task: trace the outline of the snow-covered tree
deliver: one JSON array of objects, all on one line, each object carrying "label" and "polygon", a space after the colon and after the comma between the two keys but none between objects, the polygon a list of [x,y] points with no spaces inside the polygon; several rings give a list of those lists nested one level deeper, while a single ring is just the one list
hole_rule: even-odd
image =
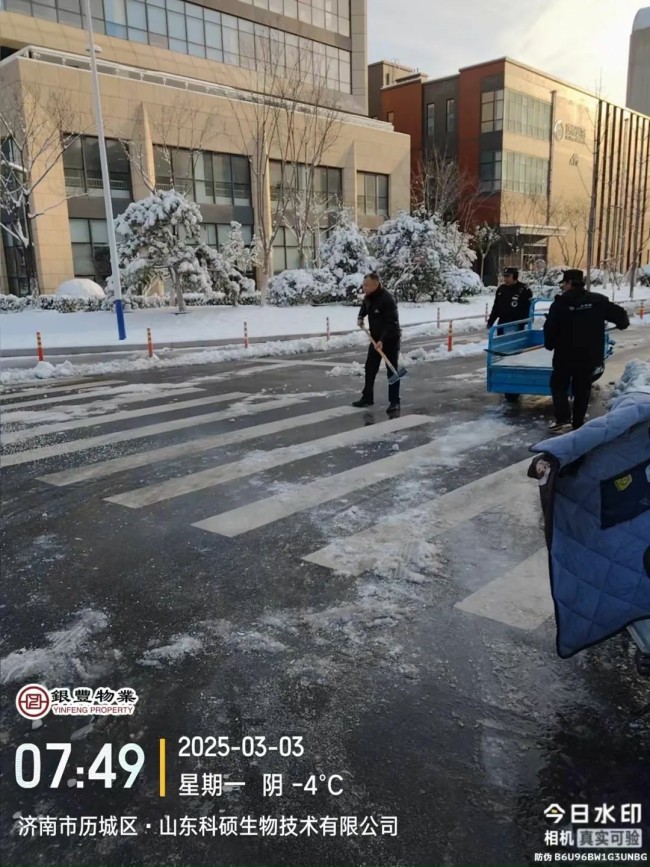
[{"label": "snow-covered tree", "polygon": [[479,257],[480,263],[480,276],[483,280],[485,263],[487,257],[491,249],[501,241],[501,235],[497,228],[485,222],[476,226],[473,233],[474,241],[474,245]]},{"label": "snow-covered tree", "polygon": [[231,230],[227,239],[221,248],[220,252],[229,268],[234,268],[244,275],[251,272],[259,263],[259,245],[255,236],[248,247],[243,238],[242,226],[239,222],[231,221]]},{"label": "snow-covered tree", "polygon": [[208,268],[198,259],[196,248],[199,241],[199,226],[202,220],[199,207],[174,190],[156,192],[150,196],[132,204],[115,221],[119,260],[125,289],[143,295],[161,273],[168,273],[174,286],[179,312],[186,312],[183,292],[208,292],[212,289]]},{"label": "snow-covered tree", "polygon": [[365,274],[372,268],[372,264],[366,238],[362,231],[352,219],[350,212],[344,208],[339,214],[337,222],[326,239],[321,245],[320,256],[322,267],[328,269],[337,280],[342,280],[346,275]]},{"label": "snow-covered tree", "polygon": [[469,268],[476,255],[469,247],[469,236],[462,232],[456,224],[446,224],[436,215],[429,216],[421,209],[413,215],[403,212],[382,224],[373,240],[374,251],[378,261],[378,270],[386,287],[395,294],[399,300],[414,301],[421,299],[439,300],[445,297],[446,274]]}]

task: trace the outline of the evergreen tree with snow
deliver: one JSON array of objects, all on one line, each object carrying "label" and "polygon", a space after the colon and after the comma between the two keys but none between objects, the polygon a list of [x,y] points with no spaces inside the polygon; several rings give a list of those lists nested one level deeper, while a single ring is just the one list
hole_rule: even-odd
[{"label": "evergreen tree with snow", "polygon": [[186,312],[183,292],[210,292],[212,287],[208,270],[197,257],[196,248],[200,240],[199,229],[202,218],[199,208],[175,190],[157,191],[145,198],[129,205],[125,212],[116,219],[115,224],[119,261],[125,291],[143,295],[159,275],[166,273],[170,275],[175,291],[179,312]]},{"label": "evergreen tree with snow", "polygon": [[342,209],[338,216],[337,222],[321,246],[320,257],[322,267],[330,271],[337,281],[341,281],[346,276],[367,273],[372,267],[366,238],[359,226],[352,220],[350,212],[346,209]]},{"label": "evergreen tree with snow", "polygon": [[437,215],[430,215],[421,208],[412,215],[402,211],[394,218],[384,222],[373,239],[373,248],[378,261],[378,269],[384,284],[401,301],[440,300],[446,298],[448,278],[453,277],[453,284],[458,286],[459,272],[469,270],[476,255],[471,249],[469,236],[461,231],[456,223],[446,223]]}]

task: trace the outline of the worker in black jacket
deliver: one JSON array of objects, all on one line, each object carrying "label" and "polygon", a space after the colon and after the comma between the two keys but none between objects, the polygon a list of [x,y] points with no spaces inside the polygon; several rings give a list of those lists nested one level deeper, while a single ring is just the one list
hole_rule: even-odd
[{"label": "worker in black jacket", "polygon": [[497,289],[492,310],[488,320],[488,327],[492,327],[496,323],[502,324],[524,320],[529,317],[532,298],[532,292],[526,285],[520,282],[518,269],[513,267],[504,268],[503,275],[504,281]]},{"label": "worker in black jacket", "polygon": [[[562,294],[557,296],[551,307],[544,326],[544,346],[553,352],[553,371],[551,377],[551,388],[556,420],[551,425],[551,432],[564,432],[572,424],[573,429],[579,429],[584,423],[590,398],[592,384],[602,373],[604,365],[605,339],[605,323],[610,322],[622,330],[629,326],[629,317],[622,307],[609,301],[605,296],[588,291],[585,287],[583,271],[576,269],[564,270],[561,284]],[[573,413],[569,401],[570,388],[573,393]]]},{"label": "worker in black jacket", "polygon": [[[367,315],[369,331],[378,349],[382,350],[393,366],[397,369],[400,344],[400,329],[397,305],[394,297],[381,286],[380,279],[375,271],[365,276],[363,283],[364,298],[361,305],[358,317],[358,325],[362,328]],[[368,407],[374,404],[374,383],[381,364],[381,356],[372,344],[369,347],[365,367],[365,383],[361,398],[352,404],[357,407]],[[399,381],[389,386],[389,406],[387,410],[389,415],[396,415],[400,408],[400,385]],[[392,371],[387,367],[388,378],[392,377]]]}]

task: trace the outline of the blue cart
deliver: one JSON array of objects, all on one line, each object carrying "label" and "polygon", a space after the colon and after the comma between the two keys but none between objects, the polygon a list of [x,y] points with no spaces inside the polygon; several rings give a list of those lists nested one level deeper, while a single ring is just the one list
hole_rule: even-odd
[{"label": "blue cart", "polygon": [[[530,318],[522,321],[493,326],[490,330],[487,353],[487,391],[491,393],[508,394],[551,395],[550,380],[552,369],[552,352],[544,348],[543,324],[550,302],[537,300],[531,306]],[[614,343],[606,332],[605,339],[605,359],[612,354]]]}]

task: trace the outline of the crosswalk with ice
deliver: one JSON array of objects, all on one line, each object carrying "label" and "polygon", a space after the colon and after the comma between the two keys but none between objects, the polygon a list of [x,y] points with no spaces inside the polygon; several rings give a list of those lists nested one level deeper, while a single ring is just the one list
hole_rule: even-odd
[{"label": "crosswalk with ice", "polygon": [[[41,398],[29,391],[6,395],[3,409],[9,415],[29,407],[42,421],[44,410],[83,406],[80,401],[94,401],[93,411],[99,412],[97,398],[107,399],[107,413],[29,426],[27,412],[20,412],[22,427],[9,423],[3,434],[3,445],[12,447],[2,456],[2,467],[29,465],[75,453],[84,453],[80,466],[39,474],[39,482],[61,488],[108,478],[139,468],[169,464],[174,468],[170,478],[126,490],[110,491],[111,481],[102,486],[102,497],[112,505],[138,510],[296,463],[297,481],[280,492],[205,517],[192,525],[198,530],[234,539],[413,471],[440,464],[482,443],[481,422],[472,423],[473,435],[467,436],[468,424],[447,427],[441,436],[430,429],[435,419],[419,413],[321,436],[322,426],[328,422],[361,419],[362,412],[346,405],[308,411],[309,396],[252,394],[236,391],[178,401],[189,389],[160,390],[160,402],[152,405],[156,394],[140,395],[145,407],[116,411],[115,404],[135,402],[132,393],[119,382],[73,385],[65,396],[65,386],[58,387],[54,397]],[[348,576],[372,570],[387,542],[407,540],[417,525],[420,539],[444,541],[446,534],[483,514],[512,502],[534,501],[537,490],[526,477],[526,460],[428,500],[414,503],[413,510],[387,516],[377,515],[376,523],[359,533],[338,539],[317,551],[300,553],[303,560],[335,572],[341,570],[342,556]],[[490,580],[456,604],[457,610],[527,630],[538,628],[552,613],[545,551],[540,549],[499,577]],[[342,471],[300,482],[300,462],[324,454],[386,441],[408,431],[434,434],[430,441],[364,462]],[[213,453],[226,446],[236,446],[254,442],[257,450],[238,459],[196,471],[183,471],[183,459]],[[303,428],[312,438],[303,442],[262,450],[265,439]],[[194,428],[235,419],[238,426],[225,432],[195,436]],[[126,423],[173,414],[174,418],[103,433],[102,426]],[[88,428],[98,428],[94,435],[40,445],[34,440],[57,438]],[[156,446],[155,437],[185,430],[189,435],[181,442]],[[114,456],[106,447],[142,441],[136,453]],[[505,424],[489,429],[493,440],[506,436],[510,430]],[[281,418],[263,419],[268,413],[292,410]],[[190,384],[190,392],[202,392],[199,380]],[[249,417],[253,424],[240,426]]]}]

